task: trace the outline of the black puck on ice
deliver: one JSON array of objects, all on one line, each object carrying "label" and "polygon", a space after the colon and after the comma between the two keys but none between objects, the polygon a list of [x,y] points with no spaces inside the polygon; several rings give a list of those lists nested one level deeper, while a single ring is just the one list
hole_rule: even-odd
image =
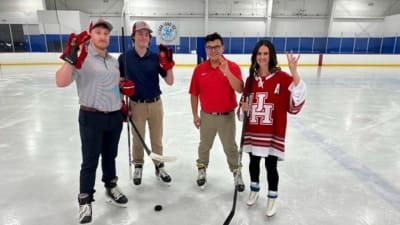
[{"label": "black puck on ice", "polygon": [[160,205],[155,205],[154,210],[157,211],[161,211],[162,210],[162,206]]}]

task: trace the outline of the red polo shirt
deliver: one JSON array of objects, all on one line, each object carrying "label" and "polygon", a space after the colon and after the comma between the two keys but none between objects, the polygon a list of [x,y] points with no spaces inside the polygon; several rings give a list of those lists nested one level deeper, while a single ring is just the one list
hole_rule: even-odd
[{"label": "red polo shirt", "polygon": [[[190,94],[194,96],[199,96],[201,108],[202,111],[207,112],[228,112],[234,110],[237,106],[237,102],[236,95],[234,90],[229,83],[227,78],[219,68],[212,68],[209,59],[196,67],[193,73],[189,91]],[[242,81],[242,76],[240,68],[237,64],[231,61],[227,60],[229,69],[233,73],[235,77]]]}]

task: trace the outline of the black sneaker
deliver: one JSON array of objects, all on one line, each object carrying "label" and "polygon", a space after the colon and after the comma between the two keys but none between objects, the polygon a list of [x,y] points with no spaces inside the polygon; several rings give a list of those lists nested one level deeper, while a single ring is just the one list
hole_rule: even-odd
[{"label": "black sneaker", "polygon": [[142,173],[143,169],[142,165],[136,165],[135,168],[133,176],[133,181],[134,185],[140,185],[142,180]]},{"label": "black sneaker", "polygon": [[94,202],[93,197],[94,196],[84,193],[78,195],[79,209],[79,223],[81,223],[82,224],[91,222],[92,218],[92,207],[91,202]]},{"label": "black sneaker", "polygon": [[155,168],[156,170],[155,175],[164,183],[169,184],[171,181],[172,180],[170,176],[167,172],[165,168],[163,163],[161,163]]},{"label": "black sneaker", "polygon": [[127,207],[127,203],[128,201],[127,197],[121,192],[117,186],[116,186],[112,188],[106,188],[106,200],[107,202],[115,205],[121,207]]}]

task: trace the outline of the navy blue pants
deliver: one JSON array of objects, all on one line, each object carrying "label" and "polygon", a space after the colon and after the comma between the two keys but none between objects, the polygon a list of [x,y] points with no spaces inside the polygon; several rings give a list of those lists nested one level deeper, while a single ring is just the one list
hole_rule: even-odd
[{"label": "navy blue pants", "polygon": [[80,174],[80,193],[86,193],[91,195],[95,192],[94,187],[95,185],[96,171],[101,154],[101,163],[103,175],[102,176],[102,181],[104,182],[105,186],[110,188],[116,186],[116,180],[117,182],[115,159],[117,156],[119,140],[122,129],[123,119],[121,112],[119,111],[109,113],[91,112],[80,110],[79,113],[79,124],[81,141],[82,159]]}]

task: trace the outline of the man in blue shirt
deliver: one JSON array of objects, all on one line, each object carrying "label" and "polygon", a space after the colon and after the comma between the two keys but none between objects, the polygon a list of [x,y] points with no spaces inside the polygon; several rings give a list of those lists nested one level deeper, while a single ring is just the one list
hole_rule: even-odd
[{"label": "man in blue shirt", "polygon": [[[137,128],[141,136],[144,140],[146,123],[147,121],[150,134],[151,148],[154,153],[161,155],[163,154],[163,146],[162,142],[163,130],[163,109],[162,100],[160,96],[162,92],[159,85],[160,75],[168,85],[172,85],[174,81],[173,68],[174,64],[172,57],[172,51],[168,51],[170,60],[166,60],[166,52],[162,51],[158,54],[150,51],[149,47],[152,31],[148,24],[144,21],[138,21],[133,25],[131,37],[134,44],[134,47],[123,54],[118,59],[120,67],[121,75],[127,79],[135,82],[135,94],[130,99],[131,119]],[[133,162],[135,168],[133,176],[133,182],[136,186],[141,184],[144,159],[144,148],[139,138],[137,133],[133,131],[133,150],[132,148]],[[154,160],[156,175],[163,182],[167,184],[171,183],[171,178],[165,169],[164,163]],[[125,59],[127,66],[124,65]],[[127,70],[125,73],[125,67]]]}]

